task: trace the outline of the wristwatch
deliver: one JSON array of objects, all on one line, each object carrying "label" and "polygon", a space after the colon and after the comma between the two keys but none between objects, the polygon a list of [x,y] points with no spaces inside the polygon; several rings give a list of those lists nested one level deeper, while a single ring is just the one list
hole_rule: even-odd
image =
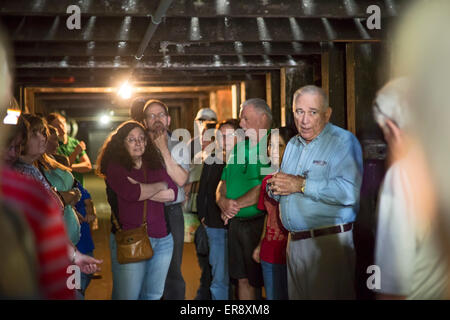
[{"label": "wristwatch", "polygon": [[304,194],[306,183],[306,177],[302,176],[300,176],[303,180],[300,190],[301,193]]}]

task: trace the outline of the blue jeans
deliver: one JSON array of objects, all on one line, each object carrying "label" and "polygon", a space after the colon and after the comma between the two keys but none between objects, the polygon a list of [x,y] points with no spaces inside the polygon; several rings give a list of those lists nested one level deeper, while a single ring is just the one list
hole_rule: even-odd
[{"label": "blue jeans", "polygon": [[263,273],[265,291],[266,291],[267,300],[288,300],[287,277],[287,264],[275,264],[267,262],[261,260],[262,273]]},{"label": "blue jeans", "polygon": [[113,287],[112,300],[158,300],[162,297],[165,282],[172,256],[173,248],[173,239],[171,234],[161,238],[149,238],[154,252],[153,257],[149,260],[125,264],[118,264],[117,257],[115,237],[112,233],[110,237],[111,258],[113,278]]},{"label": "blue jeans", "polygon": [[228,229],[206,227],[206,231],[208,236],[209,252],[209,262],[212,268],[212,279],[210,288],[211,294],[213,300],[229,300],[229,286],[228,257]]}]

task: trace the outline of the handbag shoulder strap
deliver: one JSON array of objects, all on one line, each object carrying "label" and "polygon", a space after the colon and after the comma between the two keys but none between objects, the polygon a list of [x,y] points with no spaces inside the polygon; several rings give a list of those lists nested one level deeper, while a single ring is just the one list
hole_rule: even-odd
[{"label": "handbag shoulder strap", "polygon": [[113,222],[115,227],[118,231],[121,230],[121,227],[119,223],[115,213],[112,211],[111,210],[112,222]]}]

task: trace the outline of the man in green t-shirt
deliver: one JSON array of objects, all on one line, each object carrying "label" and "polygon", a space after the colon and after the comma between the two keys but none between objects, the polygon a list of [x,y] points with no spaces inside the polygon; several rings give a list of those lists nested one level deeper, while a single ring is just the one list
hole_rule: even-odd
[{"label": "man in green t-shirt", "polygon": [[89,172],[92,168],[91,162],[85,150],[86,146],[84,142],[68,136],[67,131],[66,124],[66,120],[61,114],[57,113],[52,113],[47,116],[47,120],[49,124],[53,126],[58,130],[59,146],[57,152],[60,154],[68,157],[71,169],[75,179],[79,181],[83,186],[84,184],[83,173]]},{"label": "man in green t-shirt", "polygon": [[250,99],[241,104],[240,125],[244,130],[247,138],[235,146],[223,171],[221,179],[217,189],[216,197],[217,203],[222,212],[222,219],[229,224],[228,244],[229,248],[229,272],[231,278],[238,280],[238,298],[242,300],[252,300],[256,298],[257,291],[263,284],[261,266],[252,259],[253,250],[257,247],[264,227],[264,212],[256,208],[264,175],[264,168],[269,167],[269,161],[267,157],[267,136],[272,120],[271,110],[263,99]]}]

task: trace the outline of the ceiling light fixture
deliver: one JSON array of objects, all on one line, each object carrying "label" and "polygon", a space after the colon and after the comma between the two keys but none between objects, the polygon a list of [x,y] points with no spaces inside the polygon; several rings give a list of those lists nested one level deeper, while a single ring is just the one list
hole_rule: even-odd
[{"label": "ceiling light fixture", "polygon": [[118,91],[118,95],[123,99],[125,100],[130,99],[134,91],[134,87],[129,83],[129,80],[126,80],[120,87]]}]

